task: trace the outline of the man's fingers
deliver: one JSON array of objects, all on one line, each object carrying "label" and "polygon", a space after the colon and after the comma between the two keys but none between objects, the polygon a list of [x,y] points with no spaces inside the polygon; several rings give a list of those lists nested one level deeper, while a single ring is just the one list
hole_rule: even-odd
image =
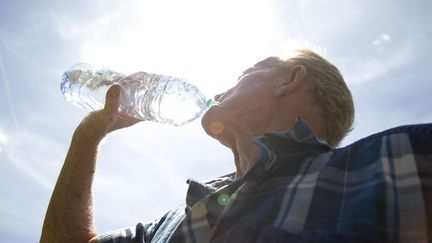
[{"label": "man's fingers", "polygon": [[119,85],[112,85],[107,92],[106,97],[105,103],[104,110],[110,114],[116,113],[118,110],[120,102],[120,98],[121,88]]},{"label": "man's fingers", "polygon": [[111,131],[123,128],[129,127],[137,123],[143,121],[138,119],[126,116],[119,114],[121,115],[118,115],[115,123],[111,129],[110,129]]}]

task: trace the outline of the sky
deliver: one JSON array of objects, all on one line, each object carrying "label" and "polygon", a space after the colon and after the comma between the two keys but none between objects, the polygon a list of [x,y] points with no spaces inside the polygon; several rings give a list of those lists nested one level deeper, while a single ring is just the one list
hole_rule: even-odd
[{"label": "sky", "polygon": [[[317,51],[338,66],[352,92],[356,109],[354,129],[343,142],[342,147],[371,134],[400,125],[432,122],[432,84],[430,69],[432,58],[432,1],[372,0],[359,1],[353,0],[221,0],[217,1],[195,0],[172,1],[164,0],[85,0],[65,1],[43,0],[2,0],[0,6],[0,194],[0,237],[3,242],[38,242],[46,208],[69,146],[74,129],[88,112],[66,103],[60,92],[61,74],[70,66],[79,62],[102,64],[126,74],[143,71],[186,77],[210,97],[233,86],[242,71],[265,57],[286,55],[294,49],[307,47]],[[99,233],[154,220],[184,201],[188,177],[204,181],[235,171],[231,152],[204,133],[198,120],[187,125],[178,127],[147,122],[110,134],[100,146],[94,185],[94,210],[96,227]]]}]

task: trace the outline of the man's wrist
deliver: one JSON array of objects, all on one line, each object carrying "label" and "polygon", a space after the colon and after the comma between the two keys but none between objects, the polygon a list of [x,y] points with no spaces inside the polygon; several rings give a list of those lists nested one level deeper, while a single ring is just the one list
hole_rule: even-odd
[{"label": "man's wrist", "polygon": [[97,129],[84,128],[79,126],[75,131],[72,137],[72,145],[81,145],[89,148],[93,147],[97,147],[101,141],[106,135],[106,133],[99,131],[97,131]]}]

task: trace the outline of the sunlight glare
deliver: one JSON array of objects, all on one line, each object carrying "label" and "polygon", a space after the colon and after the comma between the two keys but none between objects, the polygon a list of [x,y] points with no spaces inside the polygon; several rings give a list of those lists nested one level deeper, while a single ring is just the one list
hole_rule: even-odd
[{"label": "sunlight glare", "polygon": [[[243,70],[268,54],[269,50],[263,50],[263,46],[277,35],[277,22],[274,18],[274,6],[265,1],[231,1],[225,0],[210,4],[195,0],[182,1],[132,1],[127,3],[110,15],[99,21],[97,31],[82,47],[82,61],[107,65],[119,72],[130,74],[141,71],[163,74],[187,78],[201,89],[205,95],[210,97],[234,85],[238,76]],[[164,16],[159,15],[164,12]]]},{"label": "sunlight glare", "polygon": [[297,50],[302,49],[309,49],[321,55],[325,56],[326,52],[325,48],[313,43],[310,41],[305,39],[301,39],[287,38],[283,44],[283,48],[281,54],[283,58],[288,58],[294,55]]}]

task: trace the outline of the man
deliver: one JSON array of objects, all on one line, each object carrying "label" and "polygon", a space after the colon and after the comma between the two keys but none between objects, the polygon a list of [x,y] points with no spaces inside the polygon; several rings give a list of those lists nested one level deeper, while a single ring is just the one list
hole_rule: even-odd
[{"label": "man", "polygon": [[170,211],[156,222],[111,232],[98,236],[93,227],[91,189],[95,167],[98,144],[107,133],[135,124],[139,121],[118,113],[120,90],[119,86],[114,86],[107,92],[105,108],[92,113],[82,121],[74,133],[69,151],[52,196],[43,227],[41,242],[315,242],[427,242],[432,232],[431,152],[432,144],[432,125],[422,125],[399,127],[368,137],[342,149],[334,149],[351,128],[354,115],[354,109],[351,94],[337,68],[318,55],[308,50],[300,50],[297,55],[286,60],[272,57],[257,63],[241,75],[236,86],[215,97],[219,104],[211,108],[202,119],[203,128],[211,136],[232,150],[236,172],[204,184],[190,179],[185,206]]}]

